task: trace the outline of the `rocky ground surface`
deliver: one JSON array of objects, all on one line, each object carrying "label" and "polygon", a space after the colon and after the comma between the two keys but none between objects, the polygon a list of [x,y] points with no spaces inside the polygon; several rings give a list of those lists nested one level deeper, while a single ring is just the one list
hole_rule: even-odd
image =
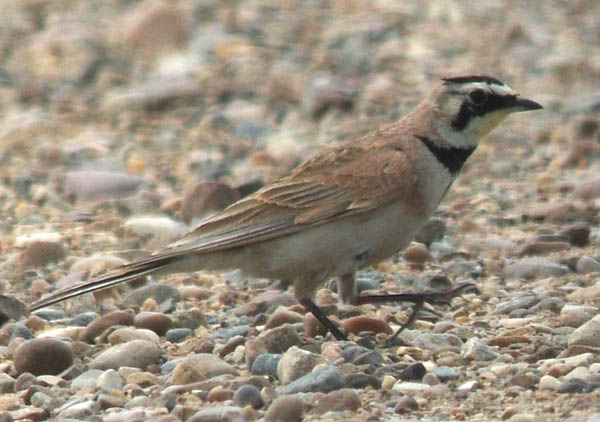
[{"label": "rocky ground surface", "polygon": [[[11,0],[3,3],[0,18],[0,266],[0,420],[175,421],[331,421],[600,421],[600,228],[600,2],[549,2],[341,1],[264,0],[234,1]],[[351,342],[338,342],[323,334],[282,283],[250,279],[237,272],[180,274],[140,281],[101,295],[85,296],[28,315],[24,306],[50,292],[156,250],[178,238],[204,216],[270,182],[324,147],[346,141],[406,114],[437,82],[438,74],[485,72],[502,78],[525,95],[545,105],[544,111],[514,116],[486,138],[424,232],[409,249],[359,275],[360,291],[396,292],[448,286],[447,282],[475,282],[482,292],[421,313],[418,321],[391,345],[386,340],[408,317],[410,305],[340,306],[334,287],[321,289],[316,301],[350,333]]]}]

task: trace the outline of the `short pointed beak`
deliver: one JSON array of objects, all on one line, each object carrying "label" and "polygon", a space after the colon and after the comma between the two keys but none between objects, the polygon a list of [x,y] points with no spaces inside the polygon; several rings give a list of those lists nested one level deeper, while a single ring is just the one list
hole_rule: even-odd
[{"label": "short pointed beak", "polygon": [[513,104],[510,106],[511,112],[519,112],[543,109],[543,106],[536,102],[532,100],[517,95],[514,100]]}]

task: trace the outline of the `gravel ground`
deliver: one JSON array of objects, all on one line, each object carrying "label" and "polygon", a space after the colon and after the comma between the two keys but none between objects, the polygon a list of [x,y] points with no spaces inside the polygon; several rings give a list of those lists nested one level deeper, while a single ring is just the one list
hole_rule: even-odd
[{"label": "gravel ground", "polygon": [[[0,5],[0,293],[0,420],[175,421],[373,421],[600,421],[600,229],[600,3],[596,1],[494,2],[306,1],[138,1],[9,0]],[[360,275],[359,290],[396,292],[440,287],[429,281],[476,282],[482,292],[421,313],[419,320],[392,345],[386,340],[409,316],[409,305],[347,306],[339,304],[333,287],[320,290],[316,300],[350,332],[351,343],[326,338],[282,283],[244,277],[240,272],[179,274],[139,281],[102,294],[84,296],[30,315],[24,307],[45,294],[154,251],[175,240],[206,215],[267,184],[324,147],[349,140],[405,115],[436,83],[441,74],[470,72],[493,74],[546,109],[512,117],[484,140],[415,245]]]}]

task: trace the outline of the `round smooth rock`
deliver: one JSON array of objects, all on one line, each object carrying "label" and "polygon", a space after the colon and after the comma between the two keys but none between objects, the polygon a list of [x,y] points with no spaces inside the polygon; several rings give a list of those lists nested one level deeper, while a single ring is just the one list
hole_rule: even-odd
[{"label": "round smooth rock", "polygon": [[170,317],[162,313],[158,312],[142,312],[135,316],[134,321],[134,325],[138,328],[143,328],[148,329],[153,331],[160,336],[164,336],[169,329],[172,325],[172,321]]},{"label": "round smooth rock", "polygon": [[110,347],[92,360],[89,364],[90,368],[103,369],[113,369],[117,370],[121,367],[125,367],[144,368],[149,365],[157,362],[160,356],[160,348],[155,343],[143,340],[132,340],[132,341]]},{"label": "round smooth rock", "polygon": [[104,315],[97,319],[86,327],[84,331],[81,335],[80,340],[90,343],[107,329],[116,325],[122,325],[126,326],[133,325],[134,317],[131,312],[123,311],[116,311]]},{"label": "round smooth rock", "polygon": [[235,392],[233,396],[233,401],[237,406],[244,407],[248,405],[252,406],[254,409],[258,409],[262,407],[264,403],[263,402],[260,391],[257,387],[251,384],[246,384],[239,387]]},{"label": "round smooth rock", "polygon": [[73,354],[71,346],[67,343],[53,338],[40,338],[28,340],[23,343],[15,350],[13,362],[16,370],[19,374],[26,372],[36,375],[57,375],[73,364]]},{"label": "round smooth rock", "polygon": [[265,414],[264,418],[266,422],[302,422],[304,410],[304,403],[298,395],[291,395],[289,396],[282,396],[273,401],[273,402]]}]

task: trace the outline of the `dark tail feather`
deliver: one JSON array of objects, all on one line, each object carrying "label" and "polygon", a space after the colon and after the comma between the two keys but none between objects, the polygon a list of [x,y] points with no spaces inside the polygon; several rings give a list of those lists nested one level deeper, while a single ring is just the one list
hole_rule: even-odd
[{"label": "dark tail feather", "polygon": [[29,307],[29,311],[33,311],[79,295],[104,289],[126,282],[134,280],[142,276],[153,273],[169,264],[173,259],[171,256],[163,259],[148,260],[137,262],[120,267],[111,272],[88,281],[71,286],[54,293],[47,297],[43,298]]}]

